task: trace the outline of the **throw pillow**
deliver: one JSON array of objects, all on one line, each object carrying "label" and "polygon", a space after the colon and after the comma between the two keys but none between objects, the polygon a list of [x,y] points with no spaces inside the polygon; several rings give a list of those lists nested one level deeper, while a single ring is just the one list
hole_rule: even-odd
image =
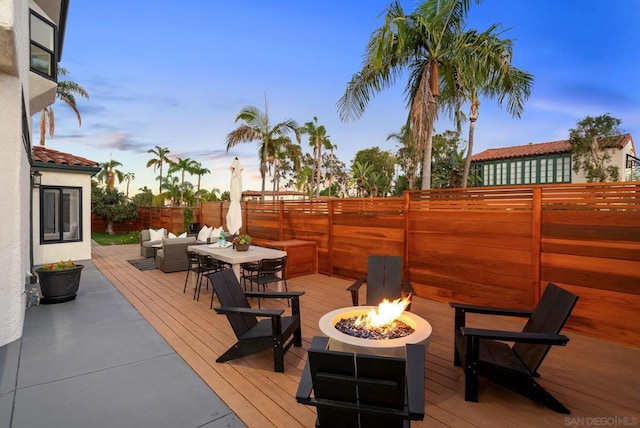
[{"label": "throw pillow", "polygon": [[177,238],[177,236],[171,232],[168,233],[168,238],[170,239]]},{"label": "throw pillow", "polygon": [[164,239],[165,233],[164,228],[162,228],[157,230],[151,229],[149,229],[150,237],[150,241],[161,241],[163,237]]},{"label": "throw pillow", "polygon": [[212,230],[213,229],[205,225],[202,228],[199,232],[197,237],[196,240],[199,241],[203,242],[207,242]]},{"label": "throw pillow", "polygon": [[210,236],[212,242],[216,242],[219,240],[220,236],[223,231],[223,227],[221,225],[220,227],[212,229]]},{"label": "throw pillow", "polygon": [[187,232],[183,232],[182,234],[178,235],[178,238],[186,238],[187,236]]}]

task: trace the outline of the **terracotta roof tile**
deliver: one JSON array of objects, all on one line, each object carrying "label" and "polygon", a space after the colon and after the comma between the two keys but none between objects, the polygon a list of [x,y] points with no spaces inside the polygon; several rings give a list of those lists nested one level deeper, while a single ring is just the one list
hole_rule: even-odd
[{"label": "terracotta roof tile", "polygon": [[[527,157],[565,153],[571,152],[571,147],[568,140],[557,141],[501,148],[489,149],[472,156],[472,161],[481,161]],[[617,144],[621,149],[632,140],[630,134],[619,135]]]},{"label": "terracotta roof tile", "polygon": [[73,155],[50,149],[45,146],[32,146],[32,156],[33,160],[45,163],[49,163],[65,165],[69,165],[93,167],[98,167],[99,165],[97,162],[81,157]]}]

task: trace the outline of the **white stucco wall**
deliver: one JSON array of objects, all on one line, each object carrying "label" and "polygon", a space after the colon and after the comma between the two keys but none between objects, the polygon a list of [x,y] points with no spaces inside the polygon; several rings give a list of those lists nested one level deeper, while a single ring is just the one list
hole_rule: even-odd
[{"label": "white stucco wall", "polygon": [[34,230],[34,246],[33,250],[34,258],[34,265],[38,265],[63,260],[85,260],[91,258],[91,214],[90,210],[91,198],[91,178],[90,174],[46,171],[42,170],[42,185],[73,187],[82,187],[82,233],[83,241],[79,242],[72,242],[41,244],[39,232],[40,228],[40,200],[39,189],[34,189],[33,194],[33,212],[35,213],[33,226]]},{"label": "white stucco wall", "polygon": [[4,66],[0,68],[0,139],[2,143],[3,166],[0,170],[0,181],[4,188],[0,221],[3,226],[0,236],[0,258],[4,267],[0,288],[0,347],[19,338],[22,334],[25,306],[25,279],[30,267],[29,239],[30,227],[30,170],[27,152],[22,139],[22,95],[23,91],[28,103],[28,3],[17,0],[0,0],[1,42],[12,41],[3,45]]},{"label": "white stucco wall", "polygon": [[[607,165],[612,165],[618,167],[619,177],[619,181],[625,181],[626,155],[629,153],[633,155],[634,151],[633,149],[633,145],[629,143],[622,150],[618,149],[609,149],[606,151],[610,154],[610,159]],[[587,183],[585,172],[582,168],[578,173],[572,172],[572,183]]]}]

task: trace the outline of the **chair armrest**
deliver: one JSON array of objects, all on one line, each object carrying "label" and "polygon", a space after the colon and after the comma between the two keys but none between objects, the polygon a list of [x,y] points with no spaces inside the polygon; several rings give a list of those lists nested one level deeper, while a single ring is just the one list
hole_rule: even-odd
[{"label": "chair armrest", "polygon": [[310,349],[326,350],[328,346],[329,338],[330,337],[322,336],[314,336],[312,340],[312,345],[311,343]]},{"label": "chair armrest", "polygon": [[247,297],[270,298],[285,298],[289,299],[294,298],[301,296],[306,293],[302,291],[282,292],[254,292],[250,291],[244,293]]},{"label": "chair armrest", "polygon": [[401,289],[403,292],[404,293],[411,294],[415,294],[415,291],[412,286],[409,280],[403,280],[405,279],[401,280]]},{"label": "chair armrest", "polygon": [[564,346],[570,339],[566,336],[557,334],[526,332],[518,332],[482,329],[462,327],[460,330],[461,334],[465,336],[470,336],[482,339],[502,340],[515,342],[543,344]]},{"label": "chair armrest", "polygon": [[366,280],[366,278],[362,278],[353,283],[349,288],[348,286],[347,291],[350,291],[352,299],[352,305],[355,306],[359,306],[359,296],[358,292],[360,288]]},{"label": "chair armrest", "polygon": [[214,310],[219,314],[234,314],[247,316],[260,317],[279,317],[284,313],[284,309],[256,309],[250,308],[228,307],[215,307]]},{"label": "chair armrest", "polygon": [[450,302],[449,305],[457,311],[455,312],[462,311],[469,313],[487,314],[494,315],[528,317],[533,313],[529,310],[524,310],[505,308],[498,308],[466,304],[454,302]]},{"label": "chair armrest", "polygon": [[358,291],[363,284],[365,281],[366,283],[366,278],[363,278],[359,279],[346,289],[348,290],[346,291]]},{"label": "chair armrest", "polygon": [[407,370],[408,411],[412,420],[423,420],[425,412],[425,346],[421,344],[406,344]]},{"label": "chair armrest", "polygon": [[[296,394],[296,400],[300,403],[309,404],[309,400],[313,386],[308,359],[306,360]],[[327,349],[329,338],[324,336],[314,336],[311,343],[310,349]]]}]

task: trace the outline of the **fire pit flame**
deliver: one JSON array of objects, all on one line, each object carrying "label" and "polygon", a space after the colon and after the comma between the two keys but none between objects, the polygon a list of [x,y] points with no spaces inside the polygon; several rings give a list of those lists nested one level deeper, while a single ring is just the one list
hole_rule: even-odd
[{"label": "fire pit flame", "polygon": [[363,326],[375,328],[384,326],[390,324],[400,317],[408,305],[409,305],[411,296],[409,294],[408,296],[391,301],[384,299],[377,307],[370,310],[366,315],[362,315],[357,318],[354,323],[355,327]]}]

